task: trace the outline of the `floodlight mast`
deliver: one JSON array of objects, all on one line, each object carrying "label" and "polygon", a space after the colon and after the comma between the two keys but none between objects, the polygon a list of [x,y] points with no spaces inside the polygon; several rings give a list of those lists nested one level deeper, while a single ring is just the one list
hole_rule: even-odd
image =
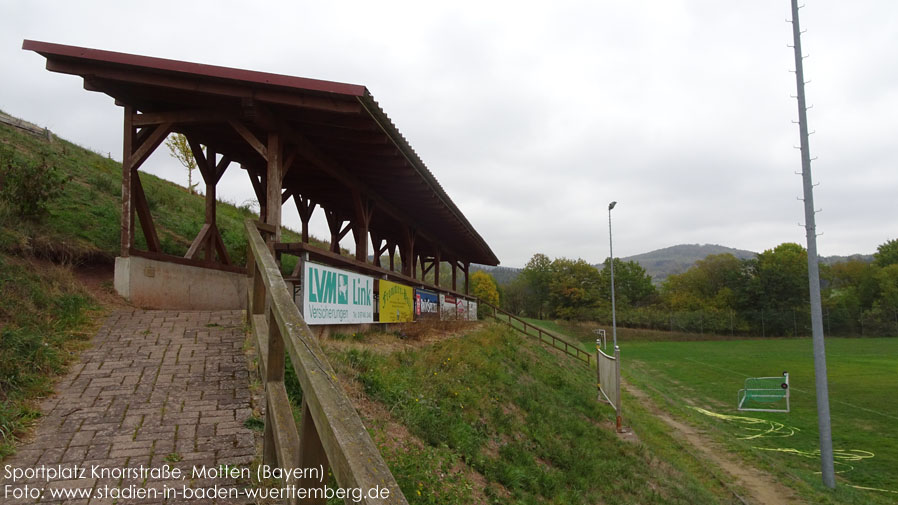
[{"label": "floodlight mast", "polygon": [[617,349],[616,336],[616,317],[615,298],[614,275],[614,263],[612,239],[611,216],[611,210],[615,207],[617,203],[616,201],[612,201],[608,207],[609,233],[609,246],[610,262],[611,284],[612,317],[613,349],[613,350]]},{"label": "floodlight mast", "polygon": [[794,55],[796,68],[797,94],[799,121],[806,237],[807,241],[808,267],[816,393],[822,476],[823,484],[830,488],[835,487],[833,454],[825,352],[816,237],[815,214],[813,199],[813,187],[809,146],[805,94],[801,47],[800,43],[799,8],[797,0],[791,0],[793,41]]}]

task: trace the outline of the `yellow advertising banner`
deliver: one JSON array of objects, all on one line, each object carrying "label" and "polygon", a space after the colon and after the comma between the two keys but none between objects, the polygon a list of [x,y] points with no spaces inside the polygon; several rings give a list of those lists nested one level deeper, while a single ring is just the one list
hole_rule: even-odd
[{"label": "yellow advertising banner", "polygon": [[383,280],[379,280],[379,321],[383,323],[400,322],[409,322],[413,321],[414,315],[414,288]]}]

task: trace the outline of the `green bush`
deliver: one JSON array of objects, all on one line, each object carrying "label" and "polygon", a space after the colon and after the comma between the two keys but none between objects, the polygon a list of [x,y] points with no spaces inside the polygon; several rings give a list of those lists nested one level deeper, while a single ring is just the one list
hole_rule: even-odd
[{"label": "green bush", "polygon": [[11,149],[3,147],[0,150],[0,201],[7,212],[18,218],[37,222],[46,217],[50,203],[62,194],[64,186],[68,179],[53,165],[48,163],[46,155],[42,155],[39,161],[26,160],[16,156]]}]

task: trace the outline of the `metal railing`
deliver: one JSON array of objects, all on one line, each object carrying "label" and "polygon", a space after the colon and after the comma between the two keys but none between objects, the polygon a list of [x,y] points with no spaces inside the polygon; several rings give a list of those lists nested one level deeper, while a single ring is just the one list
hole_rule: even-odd
[{"label": "metal railing", "polygon": [[[554,334],[546,330],[536,326],[493,305],[480,299],[478,303],[491,309],[493,318],[504,323],[529,336],[536,336],[542,344],[548,344],[552,347],[589,365],[591,364],[591,354],[585,351],[575,344],[570,343]],[[528,330],[536,331],[535,335]]]},{"label": "metal railing", "polygon": [[596,349],[597,367],[597,378],[598,400],[610,403],[616,409],[616,428],[618,432],[622,432],[622,427],[620,382],[620,348],[616,346],[613,351],[613,356],[605,353],[599,346],[597,341]]},{"label": "metal railing", "polygon": [[[248,284],[248,313],[260,358],[260,370],[267,402],[262,463],[287,469],[318,469],[321,475],[320,479],[306,478],[287,483],[299,490],[324,489],[329,468],[332,472],[341,489],[361,490],[361,501],[350,494],[345,498],[345,503],[386,504],[407,504],[407,501],[349,399],[340,385],[321,348],[298,311],[268,244],[262,236],[263,232],[272,235],[274,230],[269,226],[248,219],[245,224],[249,245],[247,264],[250,277]],[[288,353],[303,392],[301,430],[297,430],[284,382],[285,357]],[[325,498],[300,500],[300,503],[327,503]]]}]

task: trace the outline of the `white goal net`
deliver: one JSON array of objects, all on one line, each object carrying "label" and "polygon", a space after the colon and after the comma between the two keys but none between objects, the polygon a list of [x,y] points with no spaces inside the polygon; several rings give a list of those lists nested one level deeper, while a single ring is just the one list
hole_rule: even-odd
[{"label": "white goal net", "polygon": [[739,390],[737,397],[738,410],[745,411],[776,412],[790,412],[790,404],[789,373],[784,371],[782,376],[776,377],[758,377],[745,379],[744,388]]}]

